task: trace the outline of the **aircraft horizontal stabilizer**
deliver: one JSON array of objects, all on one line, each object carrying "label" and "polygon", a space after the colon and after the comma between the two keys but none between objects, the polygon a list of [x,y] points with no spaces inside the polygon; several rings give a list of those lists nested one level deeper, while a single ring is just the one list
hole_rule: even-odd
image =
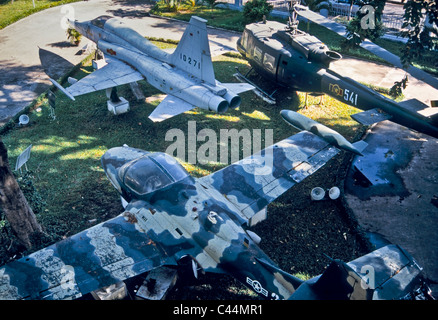
[{"label": "aircraft horizontal stabilizer", "polygon": [[368,145],[368,143],[363,140],[359,140],[361,141],[358,141],[354,143],[351,144],[355,147],[356,151],[357,149],[361,154],[362,152]]},{"label": "aircraft horizontal stabilizer", "polygon": [[287,288],[288,288],[291,294],[304,282],[298,278],[297,278],[281,269],[265,260],[258,258],[255,259],[260,263],[267,269],[274,274],[276,279],[283,284]]},{"label": "aircraft horizontal stabilizer", "polygon": [[181,99],[171,95],[168,95],[154,110],[149,117],[153,122],[160,122],[190,110],[194,108],[195,106]]},{"label": "aircraft horizontal stabilizer", "polygon": [[379,109],[374,108],[363,112],[357,113],[351,116],[354,120],[362,124],[367,126],[379,122],[386,120],[389,120],[393,117]]},{"label": "aircraft horizontal stabilizer", "polygon": [[406,109],[409,109],[416,112],[429,108],[430,107],[421,101],[415,98],[412,99],[406,100],[405,100],[398,103],[398,105]]},{"label": "aircraft horizontal stabilizer", "polygon": [[397,104],[400,106],[406,109],[419,113],[427,118],[429,118],[434,126],[438,126],[438,101],[434,100],[430,101],[431,105],[429,106],[421,101],[417,99],[413,98],[413,99],[406,100],[399,103]]},{"label": "aircraft horizontal stabilizer", "polygon": [[250,84],[246,83],[221,83],[221,85],[225,87],[228,90],[236,94],[239,94],[243,92],[249,91],[255,89],[255,87]]}]

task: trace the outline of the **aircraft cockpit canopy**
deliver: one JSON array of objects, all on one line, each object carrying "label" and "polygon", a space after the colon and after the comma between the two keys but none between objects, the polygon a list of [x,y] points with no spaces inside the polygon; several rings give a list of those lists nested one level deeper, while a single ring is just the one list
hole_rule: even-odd
[{"label": "aircraft cockpit canopy", "polygon": [[91,21],[92,24],[98,27],[103,28],[104,28],[104,23],[105,25],[106,21],[113,18],[112,16],[104,15],[102,16],[100,16],[92,20]]},{"label": "aircraft cockpit canopy", "polygon": [[120,180],[124,183],[127,188],[139,195],[144,195],[163,188],[183,179],[189,175],[185,169],[174,159],[165,153],[153,153],[127,163],[120,168],[119,175]]}]

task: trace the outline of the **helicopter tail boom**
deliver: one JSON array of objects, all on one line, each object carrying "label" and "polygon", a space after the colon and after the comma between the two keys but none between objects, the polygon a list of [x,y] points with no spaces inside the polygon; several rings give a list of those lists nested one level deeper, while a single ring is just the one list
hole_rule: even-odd
[{"label": "helicopter tail boom", "polygon": [[398,103],[347,77],[343,77],[332,71],[327,69],[321,75],[320,89],[316,90],[325,93],[342,102],[365,111],[351,116],[353,119],[365,125],[368,125],[385,120],[389,120],[433,137],[438,138],[437,114],[430,116],[426,116],[423,112],[419,113],[419,108],[415,106],[417,104],[410,100]]}]

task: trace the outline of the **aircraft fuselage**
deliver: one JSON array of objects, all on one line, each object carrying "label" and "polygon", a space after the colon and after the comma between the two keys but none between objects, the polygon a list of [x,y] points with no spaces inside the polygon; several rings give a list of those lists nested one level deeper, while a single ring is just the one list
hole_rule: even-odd
[{"label": "aircraft fuselage", "polygon": [[[168,94],[171,94],[185,101],[189,101],[194,105],[221,113],[226,111],[230,104],[222,97],[217,94],[226,93],[225,87],[215,86],[215,93],[198,78],[183,70],[172,65],[171,55],[164,51],[158,48],[132,29],[128,28],[117,20],[110,17],[105,17],[85,22],[70,21],[71,25],[82,34],[97,44],[97,47],[107,56],[123,61],[141,73],[150,84],[157,89]],[[201,69],[201,61],[194,60],[189,56],[181,54],[180,60],[195,69]]]},{"label": "aircraft fuselage", "polygon": [[[269,299],[287,299],[302,282],[296,278],[284,272],[281,276],[279,269],[275,264],[260,248],[242,226],[246,222],[237,214],[236,209],[224,196],[188,176],[163,188],[141,196],[125,185],[123,181],[125,163],[135,162],[135,158],[129,158],[125,159],[114,156],[121,148],[113,148],[102,160],[105,171],[115,187],[122,195],[136,210],[129,209],[131,213],[136,211],[135,219],[141,229],[150,236],[151,232],[154,237],[166,238],[166,242],[169,246],[165,251],[172,250],[175,256],[180,258],[188,254],[206,272],[226,273],[230,274],[264,298]],[[273,270],[278,271],[276,275]]]}]

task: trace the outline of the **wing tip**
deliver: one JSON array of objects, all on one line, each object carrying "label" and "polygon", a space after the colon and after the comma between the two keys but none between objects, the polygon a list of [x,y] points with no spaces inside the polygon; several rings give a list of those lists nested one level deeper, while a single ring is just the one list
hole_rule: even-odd
[{"label": "wing tip", "polygon": [[53,85],[61,91],[69,98],[74,101],[75,101],[75,99],[73,95],[72,95],[56,81],[54,79],[50,78],[49,79]]}]

